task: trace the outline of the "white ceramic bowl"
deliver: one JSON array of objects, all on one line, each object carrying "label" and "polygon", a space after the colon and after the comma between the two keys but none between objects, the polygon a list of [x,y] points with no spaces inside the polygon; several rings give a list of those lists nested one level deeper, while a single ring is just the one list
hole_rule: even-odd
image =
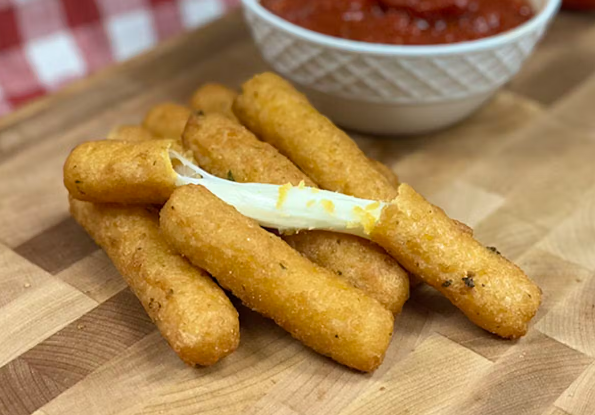
[{"label": "white ceramic bowl", "polygon": [[499,35],[478,40],[453,44],[428,46],[386,45],[346,40],[317,33],[293,24],[273,14],[260,5],[259,0],[243,0],[245,17],[251,29],[253,37],[263,56],[273,69],[300,87],[321,111],[339,125],[359,131],[380,134],[408,134],[429,132],[455,123],[470,115],[516,74],[543,34],[560,5],[561,0],[531,0],[537,15],[519,27]]}]

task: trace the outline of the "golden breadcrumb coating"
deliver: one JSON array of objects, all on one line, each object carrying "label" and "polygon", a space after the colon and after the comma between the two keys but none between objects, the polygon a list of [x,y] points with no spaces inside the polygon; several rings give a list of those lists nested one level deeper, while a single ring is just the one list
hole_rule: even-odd
[{"label": "golden breadcrumb coating", "polygon": [[161,228],[166,239],[176,250],[185,256],[195,265],[206,270],[217,279],[220,285],[229,290],[250,308],[272,319],[296,338],[316,351],[350,367],[363,371],[373,371],[380,365],[390,341],[393,328],[393,315],[377,301],[343,281],[326,269],[314,264],[298,253],[276,236],[260,227],[258,223],[240,214],[236,209],[217,198],[202,186],[188,185],[176,190],[161,211]]},{"label": "golden breadcrumb coating", "polygon": [[380,221],[370,235],[372,239],[392,254],[404,267],[418,276],[425,282],[440,291],[472,321],[479,326],[504,338],[518,338],[527,332],[529,322],[536,313],[541,301],[541,289],[525,275],[521,269],[502,256],[494,249],[486,248],[464,231],[440,209],[432,205],[408,185],[402,184],[399,188],[399,196],[383,210]]},{"label": "golden breadcrumb coating", "polygon": [[232,107],[234,101],[238,94],[237,92],[223,85],[216,83],[206,83],[195,91],[191,99],[190,104],[193,110],[203,112],[204,114],[219,113],[230,119],[237,121],[237,118],[233,112]]},{"label": "golden breadcrumb coating", "polygon": [[206,272],[193,266],[170,248],[160,234],[157,209],[138,207],[125,207],[114,205],[97,205],[70,198],[70,212],[75,219],[105,251],[159,329],[162,335],[183,361],[191,365],[212,365],[235,350],[239,342],[239,321],[237,312],[223,291]]},{"label": "golden breadcrumb coating", "polygon": [[81,143],[71,152],[64,165],[64,183],[69,192],[75,199],[98,203],[147,204],[164,204],[175,188],[176,175],[169,156],[169,148],[175,148],[175,142],[171,140],[157,140],[138,142],[130,142],[110,140]]}]

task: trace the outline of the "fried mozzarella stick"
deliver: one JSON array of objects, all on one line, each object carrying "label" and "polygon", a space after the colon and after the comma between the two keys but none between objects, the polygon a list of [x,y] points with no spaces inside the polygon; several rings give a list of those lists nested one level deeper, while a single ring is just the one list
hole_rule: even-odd
[{"label": "fried mozzarella stick", "polygon": [[472,321],[479,326],[504,338],[517,338],[526,334],[529,322],[536,313],[541,301],[541,290],[523,271],[492,248],[486,248],[461,228],[459,224],[451,219],[440,209],[428,202],[410,186],[403,184],[398,188],[399,196],[384,208],[370,235],[371,239],[381,245],[407,269],[441,292]]},{"label": "fried mozzarella stick", "polygon": [[174,248],[197,266],[206,270],[225,288],[229,290],[250,308],[272,319],[296,338],[316,351],[352,368],[367,372],[375,370],[381,363],[391,338],[393,327],[393,316],[380,303],[339,279],[329,271],[310,262],[276,236],[261,228],[257,222],[246,217],[201,186],[189,185],[176,190],[161,211],[161,228],[166,239]]},{"label": "fried mozzarella stick", "polygon": [[233,90],[223,85],[215,83],[208,83],[196,90],[191,99],[190,104],[193,110],[202,112],[205,114],[217,113],[222,114],[229,119],[237,121],[237,118],[233,112],[232,107],[234,101],[238,94]]},{"label": "fried mozzarella stick", "polygon": [[[184,147],[192,150],[195,158],[203,169],[216,176],[242,182],[266,183],[283,185],[287,183],[297,186],[301,183],[311,187],[317,186],[291,162],[270,145],[259,140],[243,126],[221,114],[208,114],[206,115],[191,115],[182,138]],[[382,249],[366,240],[350,235],[321,231],[305,231],[295,234],[281,236],[288,244],[314,262],[334,272],[350,284],[360,289],[370,296],[376,299],[393,313],[399,313],[409,294],[409,282],[407,273]]]},{"label": "fried mozzarella stick", "polygon": [[177,147],[173,140],[156,140],[137,142],[102,140],[103,141],[87,142],[77,146],[71,153],[64,164],[64,183],[69,192],[75,199],[98,203],[143,204],[164,204],[176,186],[176,173],[173,168],[169,154],[169,150]]},{"label": "fried mozzarella stick", "polygon": [[148,112],[143,122],[143,126],[154,135],[161,138],[180,140],[182,134],[187,121],[192,112],[189,108],[175,103],[167,102],[155,106]]},{"label": "fried mozzarella stick", "polygon": [[252,78],[242,85],[243,92],[236,100],[233,108],[240,121],[261,139],[271,144],[298,166],[306,174],[323,188],[358,197],[376,200],[390,201],[397,196],[397,192],[386,177],[379,171],[349,136],[311,106],[307,99],[285,80],[272,73],[263,73]]},{"label": "fried mozzarella stick", "polygon": [[134,293],[138,297],[147,313],[157,326],[165,339],[184,362],[191,365],[212,365],[235,350],[239,342],[239,321],[237,312],[225,294],[206,272],[193,266],[170,248],[160,234],[157,210],[141,207],[124,207],[113,205],[95,205],[91,203],[70,199],[70,212],[75,219],[105,251]]}]

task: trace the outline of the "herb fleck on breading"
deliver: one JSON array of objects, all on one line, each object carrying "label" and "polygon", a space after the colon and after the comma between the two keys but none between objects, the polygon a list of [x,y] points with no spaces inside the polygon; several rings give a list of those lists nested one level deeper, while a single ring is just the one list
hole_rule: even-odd
[{"label": "herb fleck on breading", "polygon": [[452,280],[449,280],[445,281],[443,284],[442,282],[442,287],[448,288],[447,287],[451,286],[452,282]]},{"label": "herb fleck on breading", "polygon": [[489,250],[498,255],[502,255],[501,254],[496,247],[491,246],[487,246],[489,247],[485,247]]},{"label": "herb fleck on breading", "polygon": [[288,269],[287,268],[283,263],[279,263],[280,267],[284,270]]},{"label": "herb fleck on breading", "polygon": [[236,181],[231,170],[229,170],[227,174],[227,180],[235,182]]},{"label": "herb fleck on breading", "polygon": [[462,279],[466,286],[470,288],[474,288],[475,287],[475,283],[473,279],[474,274],[470,272],[468,272],[467,275],[467,277],[462,278]]}]

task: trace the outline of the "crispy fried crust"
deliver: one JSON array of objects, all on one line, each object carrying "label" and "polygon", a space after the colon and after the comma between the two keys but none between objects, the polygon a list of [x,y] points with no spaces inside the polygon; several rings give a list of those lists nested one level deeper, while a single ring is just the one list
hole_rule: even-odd
[{"label": "crispy fried crust", "polygon": [[[217,176],[243,182],[254,182],[276,184],[290,183],[296,186],[302,181],[309,186],[317,186],[292,163],[269,144],[261,142],[251,133],[241,125],[218,114],[210,114],[205,116],[191,116],[186,127],[183,137],[185,147],[190,148],[201,166]],[[352,236],[329,232],[317,231],[306,231],[293,235],[286,235],[281,238],[312,261],[332,271],[349,283],[377,300],[395,314],[400,311],[409,294],[409,284],[406,272],[382,249],[366,240]]]},{"label": "crispy fried crust", "polygon": [[283,237],[288,244],[314,262],[330,270],[353,286],[360,289],[377,300],[393,313],[399,313],[409,296],[409,280],[407,272],[401,268],[397,262],[378,246],[355,236],[323,231],[313,231],[311,232],[301,232]]},{"label": "crispy fried crust", "polygon": [[441,292],[472,321],[481,327],[504,338],[518,338],[527,332],[529,322],[535,314],[541,302],[541,290],[515,265],[497,253],[483,246],[463,230],[440,209],[432,205],[405,183],[399,187],[399,195],[383,212],[379,223],[371,234],[371,238],[390,252],[404,267]]},{"label": "crispy fried crust", "polygon": [[161,138],[165,138],[179,140],[181,136],[187,121],[192,112],[190,109],[182,105],[166,102],[155,106],[148,112],[143,122],[143,127],[150,131],[154,135]]},{"label": "crispy fried crust", "polygon": [[261,139],[268,142],[289,158],[303,171],[323,188],[355,196],[378,200],[390,201],[397,196],[397,192],[384,175],[380,173],[349,136],[311,106],[307,99],[285,80],[272,73],[263,73],[252,78],[243,85],[241,94],[234,103],[234,112],[241,122],[254,132]]},{"label": "crispy fried crust", "polygon": [[158,223],[158,214],[155,209],[140,207],[122,207],[114,205],[99,205],[70,199],[70,209],[73,217],[105,251],[124,278],[164,337],[183,361],[191,365],[212,365],[235,350],[239,342],[239,322],[237,312],[227,297],[206,272],[193,266],[170,248],[160,234]]},{"label": "crispy fried crust", "polygon": [[310,262],[276,236],[264,230],[254,221],[244,216],[200,186],[189,185],[177,189],[161,212],[161,228],[166,239],[172,246],[196,265],[210,272],[224,288],[228,289],[252,309],[272,319],[296,338],[320,353],[328,356],[343,364],[362,371],[374,371],[382,361],[391,337],[393,326],[393,316],[379,302],[341,280],[329,271]]},{"label": "crispy fried crust", "polygon": [[[397,175],[389,167],[382,163],[374,159],[370,159],[374,165],[376,169],[386,177],[394,188],[397,189],[401,184]],[[473,235],[473,229],[467,225],[457,220],[453,220],[462,231]],[[412,276],[412,280],[413,279],[417,280],[415,286],[422,282],[415,278],[417,277]]]},{"label": "crispy fried crust", "polygon": [[396,190],[400,184],[399,178],[395,172],[387,166],[381,162],[370,158],[370,161],[376,170],[386,178],[392,187],[393,186]]},{"label": "crispy fried crust", "polygon": [[157,138],[152,135],[150,131],[145,128],[141,126],[131,125],[124,125],[122,126],[118,126],[111,130],[107,137],[108,140],[112,140],[133,141],[135,142],[140,141],[146,141],[151,140]]},{"label": "crispy fried crust", "polygon": [[237,118],[231,109],[234,101],[237,96],[237,92],[223,85],[216,83],[207,83],[195,91],[191,99],[190,104],[193,110],[203,112],[204,114],[219,113],[230,119],[237,121]]},{"label": "crispy fried crust", "polygon": [[84,143],[78,146],[71,152],[64,165],[64,183],[69,192],[75,199],[99,203],[148,204],[163,204],[175,188],[176,175],[167,151],[176,143],[171,140],[157,140],[142,142],[128,142],[108,140]]}]

